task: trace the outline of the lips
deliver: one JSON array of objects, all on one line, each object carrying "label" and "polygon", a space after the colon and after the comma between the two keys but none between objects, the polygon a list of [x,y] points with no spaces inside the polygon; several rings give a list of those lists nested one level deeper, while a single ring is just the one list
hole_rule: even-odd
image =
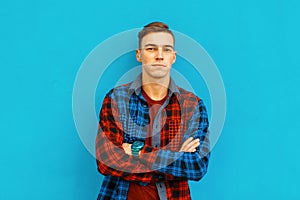
[{"label": "lips", "polygon": [[161,67],[166,67],[166,65],[158,63],[156,64],[152,64],[152,66]]}]

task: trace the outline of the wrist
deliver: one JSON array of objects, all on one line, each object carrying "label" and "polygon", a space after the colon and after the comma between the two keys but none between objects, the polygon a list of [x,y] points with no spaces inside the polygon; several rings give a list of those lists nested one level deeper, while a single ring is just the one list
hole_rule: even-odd
[{"label": "wrist", "polygon": [[142,150],[144,146],[144,142],[140,141],[135,141],[131,146],[132,155],[136,157],[138,156],[140,151]]}]

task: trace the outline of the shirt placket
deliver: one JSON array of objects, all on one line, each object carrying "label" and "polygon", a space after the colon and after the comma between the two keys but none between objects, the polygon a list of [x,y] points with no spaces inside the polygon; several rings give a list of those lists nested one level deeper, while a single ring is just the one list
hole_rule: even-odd
[{"label": "shirt placket", "polygon": [[[160,108],[157,113],[154,120],[152,130],[152,144],[153,146],[159,148],[161,145],[161,141],[160,143],[161,137],[161,118],[162,118],[161,114],[162,110],[166,107],[169,101],[170,97],[169,96]],[[160,200],[167,200],[167,191],[164,182],[158,182],[157,181],[156,186]]]}]

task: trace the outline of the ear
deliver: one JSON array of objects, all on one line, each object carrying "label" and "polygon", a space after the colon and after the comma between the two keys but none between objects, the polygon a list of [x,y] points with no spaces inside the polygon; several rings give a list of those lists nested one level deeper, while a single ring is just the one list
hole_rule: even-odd
[{"label": "ear", "polygon": [[136,58],[138,62],[142,62],[141,56],[142,58],[141,54],[141,50],[139,49],[137,49],[136,52]]},{"label": "ear", "polygon": [[174,52],[173,59],[172,65],[173,64],[174,64],[176,60],[177,54],[177,52]]}]

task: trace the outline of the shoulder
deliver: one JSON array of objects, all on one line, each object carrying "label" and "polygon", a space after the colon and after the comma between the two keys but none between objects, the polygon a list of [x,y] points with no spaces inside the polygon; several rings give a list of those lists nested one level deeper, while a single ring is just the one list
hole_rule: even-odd
[{"label": "shoulder", "polygon": [[193,92],[189,91],[177,86],[179,91],[179,95],[177,95],[177,98],[179,102],[182,106],[190,111],[195,109],[198,110],[198,109],[202,111],[206,111],[206,107],[204,101],[199,97],[195,94]]},{"label": "shoulder", "polygon": [[129,93],[130,87],[130,86],[132,82],[124,84],[123,84],[115,87],[109,90],[109,91],[106,95],[106,97],[112,98],[113,99],[121,97],[127,97]]}]

